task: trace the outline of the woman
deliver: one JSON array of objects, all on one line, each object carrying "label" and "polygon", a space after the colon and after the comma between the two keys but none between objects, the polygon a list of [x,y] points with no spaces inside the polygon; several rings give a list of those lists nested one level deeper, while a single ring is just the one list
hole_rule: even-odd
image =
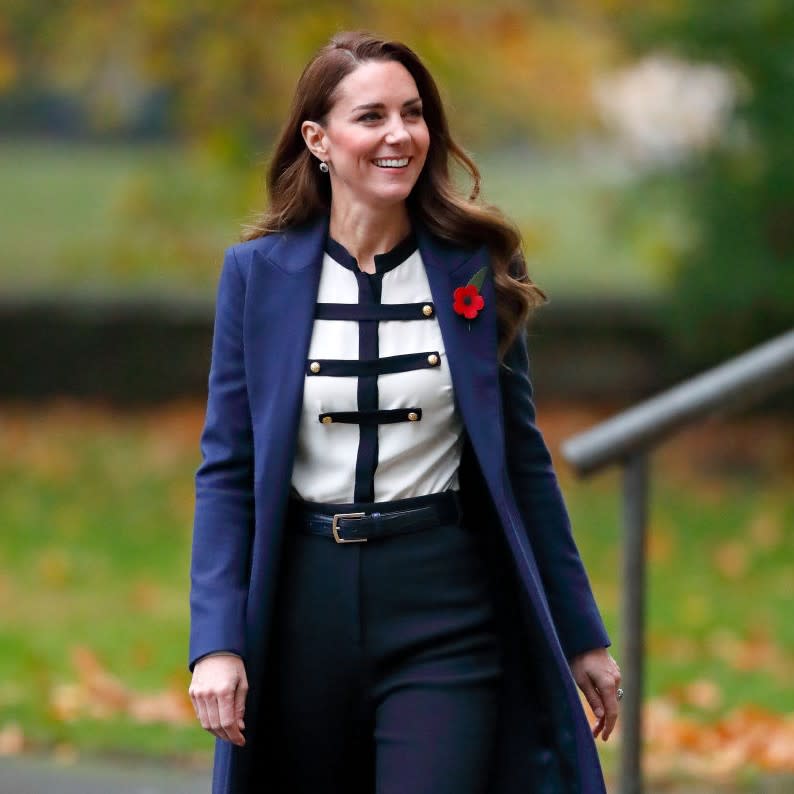
[{"label": "woman", "polygon": [[[198,472],[192,567],[191,695],[202,726],[217,736],[213,792],[255,791],[425,793],[603,792],[593,735],[608,738],[616,721],[620,675],[574,542],[546,446],[536,428],[523,326],[541,293],[528,278],[516,233],[498,212],[459,195],[448,175],[450,157],[480,180],[475,166],[451,138],[435,82],[414,53],[403,45],[354,32],[337,36],[305,68],[269,171],[270,206],[242,244],[228,248],[219,284],[202,462]],[[598,716],[592,734],[582,711],[574,678]]]}]

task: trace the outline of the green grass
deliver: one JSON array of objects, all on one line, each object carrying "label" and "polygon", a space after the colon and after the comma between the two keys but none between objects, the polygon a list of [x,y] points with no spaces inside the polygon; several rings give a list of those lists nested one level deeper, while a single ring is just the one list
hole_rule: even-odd
[{"label": "green grass", "polygon": [[633,183],[628,169],[606,159],[567,152],[519,152],[489,153],[477,159],[483,174],[483,198],[501,208],[518,224],[523,236],[530,274],[550,295],[643,295],[659,293],[668,287],[669,263],[666,248],[677,246],[684,231],[675,210],[675,197],[668,197],[665,215],[656,211],[653,223],[647,223],[647,215],[641,215],[642,222],[627,217],[623,194]]},{"label": "green grass", "polygon": [[0,491],[2,538],[0,545],[0,601],[3,617],[0,639],[0,722],[19,721],[32,744],[72,743],[86,749],[135,750],[158,753],[202,747],[202,733],[191,728],[137,727],[124,720],[61,722],[53,717],[50,700],[56,686],[75,681],[70,651],[81,645],[95,652],[105,667],[129,686],[144,693],[187,681],[185,670],[186,612],[191,474],[197,454],[187,445],[170,446],[170,440],[129,421],[82,428],[79,416],[69,416],[37,430],[26,428],[20,438],[7,430],[2,434],[4,450]]},{"label": "green grass", "polygon": [[[198,726],[137,725],[130,717],[62,721],[52,709],[52,696],[58,687],[78,680],[71,658],[74,647],[89,647],[108,672],[141,694],[187,687],[188,573],[193,473],[198,462],[197,440],[201,418],[201,407],[189,406],[151,415],[105,415],[74,408],[7,411],[0,432],[0,724],[19,722],[31,747],[73,746],[84,752],[166,755],[208,753],[210,741]],[[707,721],[747,703],[781,714],[794,711],[794,690],[784,682],[794,656],[794,630],[790,617],[790,589],[794,567],[791,551],[794,502],[786,469],[766,465],[738,473],[705,473],[692,466],[687,447],[654,463],[648,604],[648,697],[662,696],[701,678],[717,683],[723,700],[715,710],[689,710]],[[619,655],[619,480],[614,472],[587,481],[572,480],[561,466],[560,471],[579,545]],[[744,669],[725,647],[726,641],[759,647],[757,669]]]},{"label": "green grass", "polygon": [[4,209],[0,222],[4,249],[0,263],[5,289],[66,291],[86,289],[159,290],[208,289],[215,285],[222,248],[235,240],[249,205],[254,206],[248,195],[256,181],[254,177],[243,178],[181,148],[161,146],[86,145],[45,142],[39,143],[5,143],[0,148],[1,193]]},{"label": "green grass", "polygon": [[[242,223],[263,204],[262,167],[256,164],[245,170],[228,169],[186,148],[170,146],[95,145],[14,141],[0,144],[0,203],[1,273],[4,290],[29,291],[119,290],[124,291],[213,291],[224,246],[237,241]],[[654,292],[665,288],[665,268],[624,233],[619,210],[621,194],[630,181],[621,169],[602,161],[561,153],[532,154],[521,152],[487,153],[478,158],[484,177],[484,198],[502,207],[522,228],[534,279],[552,294],[569,294]]]},{"label": "green grass", "polygon": [[[794,572],[794,557],[791,553],[791,533],[794,526],[794,499],[783,477],[760,481],[737,479],[721,483],[719,499],[708,496],[709,482],[683,482],[662,468],[653,482],[649,536],[651,559],[648,571],[647,612],[649,654],[647,690],[650,697],[705,678],[719,685],[725,699],[721,714],[736,706],[751,703],[778,713],[794,712],[794,691],[786,682],[785,666],[763,658],[772,647],[782,660],[794,663],[794,631],[790,617],[790,595]],[[613,474],[600,483],[570,483],[566,489],[579,544],[619,654],[618,598],[621,578],[619,548],[619,481]],[[739,642],[758,647],[757,669],[741,670],[739,657],[730,652]],[[753,538],[753,526],[762,517],[781,529],[772,545]],[[719,561],[729,553],[737,569]]]}]

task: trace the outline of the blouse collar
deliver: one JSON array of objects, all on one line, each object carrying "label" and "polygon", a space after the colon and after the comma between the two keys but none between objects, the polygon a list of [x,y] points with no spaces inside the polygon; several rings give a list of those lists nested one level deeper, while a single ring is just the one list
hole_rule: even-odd
[{"label": "blouse collar", "polygon": [[[389,251],[374,256],[375,268],[375,274],[382,274],[396,267],[407,259],[416,251],[418,246],[415,234],[412,229],[408,235]],[[329,235],[326,240],[325,250],[336,262],[349,269],[361,272],[357,261],[342,244],[335,240]]]}]

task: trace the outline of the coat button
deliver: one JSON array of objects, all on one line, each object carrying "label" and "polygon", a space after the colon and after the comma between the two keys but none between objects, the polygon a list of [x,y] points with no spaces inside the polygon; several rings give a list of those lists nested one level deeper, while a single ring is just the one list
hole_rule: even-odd
[{"label": "coat button", "polygon": [[321,421],[325,424],[329,424],[333,422],[333,420],[331,416],[324,416]]},{"label": "coat button", "polygon": [[320,362],[315,361],[310,364],[310,368],[311,372],[316,373],[320,371],[321,367],[319,363]]},{"label": "coat button", "polygon": [[415,412],[409,412],[407,417],[409,421],[417,421],[419,417],[417,413]]},{"label": "coat button", "polygon": [[424,315],[428,317],[432,315],[433,313],[433,308],[431,305],[427,304],[425,306],[424,304],[422,311]]},{"label": "coat button", "polygon": [[427,358],[428,363],[432,366],[434,366],[438,364],[439,363],[439,359],[438,355],[434,354],[430,354]]}]

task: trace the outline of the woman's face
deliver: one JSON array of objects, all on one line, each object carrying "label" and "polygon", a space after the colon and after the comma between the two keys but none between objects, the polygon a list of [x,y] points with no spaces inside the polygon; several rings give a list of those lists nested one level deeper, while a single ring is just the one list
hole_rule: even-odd
[{"label": "woman's face", "polygon": [[424,165],[429,146],[429,132],[422,114],[422,104],[414,79],[402,64],[392,61],[371,61],[361,65],[342,80],[337,87],[336,100],[328,114],[324,126],[317,125],[315,144],[321,151],[312,147],[312,136],[308,135],[304,125],[304,135],[313,152],[329,164],[333,203],[346,202],[382,207],[405,201],[416,182]]}]

